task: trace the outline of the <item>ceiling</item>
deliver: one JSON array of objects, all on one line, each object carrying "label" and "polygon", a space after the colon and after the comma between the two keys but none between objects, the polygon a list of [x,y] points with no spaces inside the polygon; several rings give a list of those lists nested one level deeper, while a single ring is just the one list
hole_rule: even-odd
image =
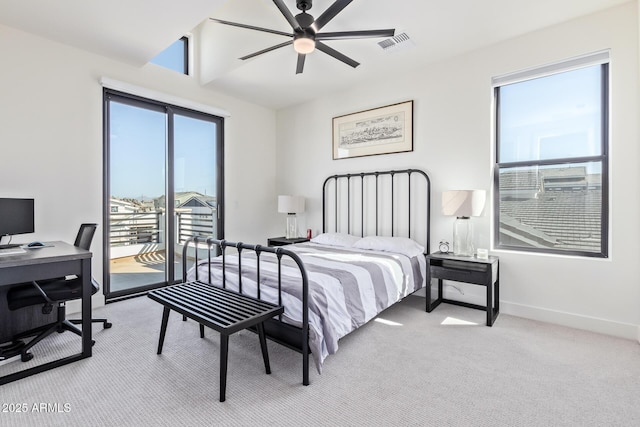
[{"label": "ceiling", "polygon": [[[279,109],[372,80],[393,79],[399,72],[414,69],[538,29],[627,2],[627,0],[355,0],[324,27],[322,31],[344,31],[395,28],[397,34],[405,32],[411,40],[386,51],[378,45],[379,39],[327,41],[326,44],[361,63],[357,68],[353,68],[317,50],[307,56],[303,74],[295,74],[297,56],[292,47],[287,46],[245,61],[237,58],[288,40],[282,36],[210,22],[209,17],[287,32],[291,31],[289,24],[271,0],[190,0],[186,2],[171,0],[0,0],[0,23],[56,41],[140,67],[186,33],[193,33],[200,81],[203,86],[268,107]],[[335,0],[314,0],[310,14],[317,17]],[[294,0],[284,0],[292,14],[298,14]]]}]

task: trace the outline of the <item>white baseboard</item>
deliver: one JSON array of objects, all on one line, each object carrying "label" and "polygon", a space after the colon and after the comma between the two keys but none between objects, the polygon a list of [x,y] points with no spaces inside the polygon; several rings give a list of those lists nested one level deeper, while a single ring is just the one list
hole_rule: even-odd
[{"label": "white baseboard", "polygon": [[500,312],[506,314],[560,325],[628,339],[640,341],[640,325],[636,325],[587,316],[564,312],[538,307],[529,306],[505,301],[500,301]]},{"label": "white baseboard", "polygon": [[[506,314],[550,323],[633,340],[640,342],[640,325],[630,324],[582,315],[515,303],[501,300],[500,305],[500,312]],[[473,304],[482,305],[486,303],[486,292],[482,287],[446,281],[443,291],[444,297]],[[432,298],[437,294],[437,288],[432,284]],[[447,286],[449,283],[456,286]]]},{"label": "white baseboard", "polygon": [[[66,315],[73,314],[80,314],[82,310],[81,299],[70,301],[66,303]],[[92,296],[92,309],[106,305],[105,304],[105,298],[100,292]]]}]

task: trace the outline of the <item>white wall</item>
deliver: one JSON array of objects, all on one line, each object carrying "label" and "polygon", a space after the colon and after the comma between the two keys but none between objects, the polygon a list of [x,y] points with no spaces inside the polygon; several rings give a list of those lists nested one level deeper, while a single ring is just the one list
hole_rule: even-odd
[{"label": "white wall", "polygon": [[[635,1],[622,6],[539,31],[427,67],[417,72],[391,76],[386,80],[355,87],[348,91],[326,96],[301,106],[279,111],[277,117],[277,188],[280,193],[292,193],[307,196],[307,212],[302,219],[300,228],[313,228],[316,234],[321,227],[321,186],[325,177],[334,173],[413,167],[423,168],[431,175],[433,186],[432,248],[442,239],[451,239],[452,219],[439,214],[441,192],[446,189],[475,188],[492,189],[492,100],[491,77],[611,47],[611,164],[610,257],[606,260],[493,251],[501,259],[501,312],[632,338],[637,338],[637,326],[640,322],[640,283],[637,257],[640,252],[640,207],[637,195],[640,189],[638,129],[638,15]],[[331,129],[332,117],[404,101],[414,99],[414,152],[334,161],[331,156]],[[475,221],[479,247],[490,247],[491,212]],[[483,297],[481,288],[466,284],[464,296],[481,303]]]},{"label": "white wall", "polygon": [[[102,130],[102,90],[100,79],[104,76],[225,110],[232,116],[225,120],[226,143],[225,159],[226,231],[233,238],[265,242],[268,232],[277,222],[275,203],[275,111],[267,109],[202,88],[197,80],[151,64],[136,68],[4,26],[0,26],[0,157],[0,197],[33,197],[36,201],[35,235],[18,236],[20,241],[41,240],[61,240],[72,241],[81,222],[102,222],[103,145]],[[99,228],[92,246],[93,255],[93,276],[102,283],[102,236]],[[100,304],[103,300],[100,294],[93,303]]]}]

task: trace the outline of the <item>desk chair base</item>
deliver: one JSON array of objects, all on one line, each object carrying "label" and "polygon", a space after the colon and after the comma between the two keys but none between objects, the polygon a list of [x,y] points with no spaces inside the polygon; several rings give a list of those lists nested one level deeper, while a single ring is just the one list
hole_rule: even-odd
[{"label": "desk chair base", "polygon": [[16,356],[21,353],[25,345],[24,341],[15,341],[15,340],[8,344],[0,345],[0,361],[6,360]]},{"label": "desk chair base", "polygon": [[[39,327],[19,334],[14,337],[14,340],[16,340],[36,335],[32,340],[22,347],[21,352],[21,361],[26,362],[33,358],[33,354],[28,352],[31,348],[43,339],[55,332],[61,333],[65,331],[70,331],[81,337],[82,337],[82,331],[73,324],[80,324],[83,322],[78,319],[69,320],[65,319],[66,313],[64,305],[57,305],[57,313],[58,319],[64,319],[56,322]],[[112,324],[105,319],[91,319],[91,323],[103,323],[103,328],[107,329],[112,327]],[[95,345],[95,340],[91,340],[91,345]]]},{"label": "desk chair base", "polygon": [[[102,323],[104,329],[108,329],[112,327],[112,323],[110,321],[109,323],[107,319],[96,319],[92,318],[91,321],[93,323]],[[79,319],[71,319],[68,321],[74,324],[81,324],[83,320]]]},{"label": "desk chair base", "polygon": [[[38,329],[43,330],[39,334],[24,346],[21,352],[21,361],[26,362],[33,358],[33,354],[28,351],[43,339],[55,332],[61,333],[65,331],[69,331],[74,333],[79,336],[82,336],[82,332],[76,327],[65,319],[64,321],[46,325]],[[32,331],[28,331],[18,336],[21,338],[32,335]],[[96,342],[92,339],[92,345]]]}]

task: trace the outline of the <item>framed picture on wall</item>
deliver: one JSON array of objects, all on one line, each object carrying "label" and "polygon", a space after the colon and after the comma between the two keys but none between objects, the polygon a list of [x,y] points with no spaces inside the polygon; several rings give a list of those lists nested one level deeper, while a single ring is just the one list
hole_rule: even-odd
[{"label": "framed picture on wall", "polygon": [[341,116],[333,118],[333,160],[364,156],[413,151],[413,101],[404,102]]}]

